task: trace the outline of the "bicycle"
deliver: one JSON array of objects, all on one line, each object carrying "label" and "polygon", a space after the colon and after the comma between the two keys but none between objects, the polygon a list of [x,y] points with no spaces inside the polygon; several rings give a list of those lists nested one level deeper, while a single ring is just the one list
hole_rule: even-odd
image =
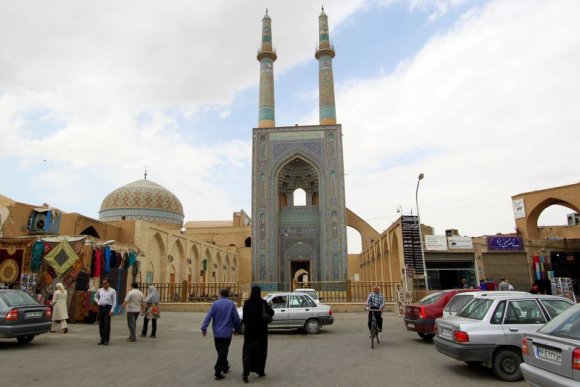
[{"label": "bicycle", "polygon": [[[375,313],[372,313],[371,316],[370,336],[371,342],[371,348],[375,349],[374,348],[374,342],[376,338],[377,345],[379,342],[380,344],[380,333],[377,322]],[[369,312],[378,312],[382,311],[380,309],[376,309],[366,308]]]}]

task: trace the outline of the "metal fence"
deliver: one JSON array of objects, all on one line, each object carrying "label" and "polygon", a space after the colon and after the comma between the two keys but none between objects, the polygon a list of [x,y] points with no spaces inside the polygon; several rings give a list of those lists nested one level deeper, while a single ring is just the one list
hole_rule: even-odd
[{"label": "metal fence", "polygon": [[362,302],[366,302],[368,295],[371,293],[374,286],[378,286],[384,296],[386,302],[395,302],[395,297],[396,291],[395,282],[379,282],[349,281],[328,281],[316,282],[300,283],[296,289],[305,288],[311,288],[316,289],[323,303],[339,303]]},{"label": "metal fence", "polygon": [[194,283],[183,282],[181,283],[154,283],[150,284],[144,283],[139,283],[139,288],[146,296],[148,293],[149,286],[154,285],[160,296],[160,302],[164,303],[175,302],[212,302],[218,299],[220,290],[227,287],[230,291],[230,298],[235,301],[240,305],[241,301],[240,285],[239,282]]},{"label": "metal fence", "polygon": [[[335,281],[321,281],[300,283],[292,290],[289,284],[275,283],[261,283],[263,295],[271,291],[283,291],[298,290],[302,288],[312,288],[316,290],[324,303],[337,303],[366,302],[368,296],[374,286],[379,286],[386,302],[395,302],[396,282]],[[155,283],[151,284],[141,283],[140,290],[147,294],[149,285],[155,286],[160,295],[161,302],[212,302],[219,298],[219,291],[223,288],[229,288],[231,297],[240,306],[244,298],[248,298],[251,284],[241,284],[237,282],[207,283],[193,283],[184,282],[180,283]]]}]

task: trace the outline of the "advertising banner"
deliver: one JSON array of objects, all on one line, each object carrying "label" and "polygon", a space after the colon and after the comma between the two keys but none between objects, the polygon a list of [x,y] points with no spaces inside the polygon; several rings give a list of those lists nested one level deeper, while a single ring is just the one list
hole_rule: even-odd
[{"label": "advertising banner", "polygon": [[417,216],[402,216],[401,219],[403,244],[404,260],[407,267],[415,270],[416,274],[423,274],[423,270],[418,221]]},{"label": "advertising banner", "polygon": [[447,240],[446,236],[442,235],[426,235],[425,238],[425,249],[427,250],[438,251],[446,251],[448,247],[447,246]]},{"label": "advertising banner", "polygon": [[473,249],[473,244],[472,239],[471,237],[455,236],[451,236],[449,237],[448,238],[448,245],[449,249]]}]

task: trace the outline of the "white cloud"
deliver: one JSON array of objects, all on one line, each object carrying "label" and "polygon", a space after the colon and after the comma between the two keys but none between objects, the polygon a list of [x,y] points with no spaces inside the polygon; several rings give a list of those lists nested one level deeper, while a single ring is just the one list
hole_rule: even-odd
[{"label": "white cloud", "polygon": [[580,26],[574,17],[580,10],[580,3],[573,1],[498,1],[465,15],[452,29],[433,38],[413,57],[403,63],[391,74],[350,84],[337,90],[337,108],[343,125],[347,190],[347,205],[365,219],[384,215],[383,219],[369,222],[382,232],[396,216],[395,209],[400,203],[406,212],[415,207],[415,191],[418,172],[426,173],[418,192],[422,221],[435,227],[439,235],[447,228],[459,228],[462,234],[475,235],[512,232],[514,223],[511,211],[511,195],[533,190],[578,182],[577,154],[570,149],[580,142],[578,91],[580,87],[580,54]]},{"label": "white cloud", "polygon": [[[3,4],[0,18],[0,165],[15,166],[20,176],[28,176],[23,186],[5,180],[0,183],[0,192],[18,194],[14,199],[34,203],[46,201],[66,211],[77,211],[96,217],[100,202],[113,189],[140,178],[147,164],[150,178],[174,192],[182,200],[187,219],[230,218],[233,211],[250,205],[250,143],[231,139],[206,141],[211,128],[196,126],[180,127],[179,117],[195,122],[196,115],[212,110],[224,119],[230,116],[230,104],[237,92],[256,84],[259,68],[255,55],[260,41],[261,19],[270,1],[234,2],[223,0],[202,3],[187,1],[64,1],[11,2]],[[276,65],[278,75],[312,57],[317,34],[320,5],[305,0],[271,5],[270,14],[273,20],[274,44],[285,48]],[[332,3],[333,22],[336,26],[359,8],[363,1],[339,0]],[[33,189],[41,181],[43,190]]]}]

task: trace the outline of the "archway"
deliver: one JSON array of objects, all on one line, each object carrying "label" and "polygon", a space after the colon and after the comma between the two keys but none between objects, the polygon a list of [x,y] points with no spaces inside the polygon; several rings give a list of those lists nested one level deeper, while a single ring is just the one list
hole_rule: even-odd
[{"label": "archway", "polygon": [[309,272],[307,268],[309,268],[309,262],[300,261],[298,262],[292,262],[293,272],[292,290],[303,287],[307,287],[309,280]]}]

